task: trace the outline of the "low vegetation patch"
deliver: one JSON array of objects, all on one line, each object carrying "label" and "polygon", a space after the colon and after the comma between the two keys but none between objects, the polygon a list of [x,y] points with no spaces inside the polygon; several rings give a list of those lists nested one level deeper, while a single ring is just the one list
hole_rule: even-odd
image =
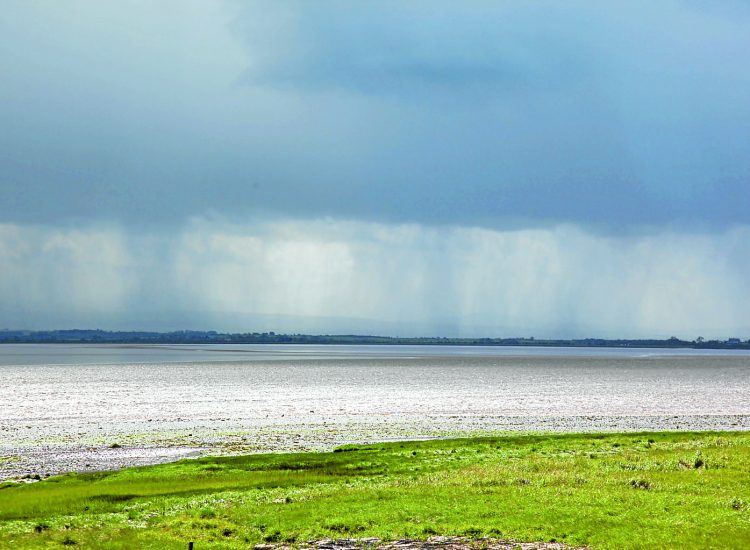
[{"label": "low vegetation patch", "polygon": [[750,547],[750,433],[689,433],[510,435],[494,437],[350,446],[328,453],[276,454],[205,458],[104,473],[63,475],[32,483],[5,484],[0,493],[0,548],[185,548],[191,540],[196,550],[211,548],[246,548],[256,544],[303,545],[307,540],[336,539],[423,540],[436,536],[454,536],[480,541],[490,538],[561,543],[594,548],[634,548],[653,547],[734,548]]}]

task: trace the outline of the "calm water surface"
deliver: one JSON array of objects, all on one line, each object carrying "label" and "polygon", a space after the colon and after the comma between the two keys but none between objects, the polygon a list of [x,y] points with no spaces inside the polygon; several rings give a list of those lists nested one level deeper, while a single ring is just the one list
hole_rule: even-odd
[{"label": "calm water surface", "polygon": [[[665,429],[750,429],[750,353],[741,351],[407,346],[192,345],[0,345],[0,457],[0,477],[40,469],[52,471],[91,469],[165,460],[197,450],[236,452],[322,448],[345,442],[410,437],[425,437],[502,430],[579,431]],[[116,441],[124,449],[109,449]]]}]

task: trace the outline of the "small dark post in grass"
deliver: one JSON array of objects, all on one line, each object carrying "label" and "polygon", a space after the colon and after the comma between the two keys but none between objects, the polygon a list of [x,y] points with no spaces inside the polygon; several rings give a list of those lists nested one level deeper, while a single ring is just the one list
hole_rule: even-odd
[{"label": "small dark post in grass", "polygon": [[194,544],[192,541],[190,542],[188,542],[188,550],[193,550]]}]

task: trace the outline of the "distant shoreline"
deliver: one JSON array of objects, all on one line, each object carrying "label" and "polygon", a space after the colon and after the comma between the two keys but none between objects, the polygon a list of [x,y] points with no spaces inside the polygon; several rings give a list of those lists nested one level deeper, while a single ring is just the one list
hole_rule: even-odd
[{"label": "distant shoreline", "polygon": [[542,339],[531,337],[487,338],[409,337],[366,335],[332,335],[278,334],[274,332],[222,333],[214,331],[184,331],[162,332],[140,331],[109,331],[90,329],[33,331],[21,330],[0,330],[0,343],[10,344],[15,343],[57,344],[72,343],[131,344],[293,344],[344,345],[410,345],[523,347],[632,348],[745,349],[750,350],[750,339],[730,338],[723,340],[705,340],[701,337],[691,341],[673,337],[666,339],[607,339],[595,338],[573,339]]}]

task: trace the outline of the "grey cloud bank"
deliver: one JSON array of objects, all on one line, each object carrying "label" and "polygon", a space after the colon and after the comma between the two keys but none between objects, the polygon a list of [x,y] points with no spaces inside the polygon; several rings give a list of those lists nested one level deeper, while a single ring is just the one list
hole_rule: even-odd
[{"label": "grey cloud bank", "polygon": [[750,221],[750,6],[744,2],[617,2],[277,1],[51,2],[7,0],[0,27],[0,326],[39,328],[71,327],[368,332],[393,334],[466,335],[749,337]]},{"label": "grey cloud bank", "polygon": [[180,225],[189,217],[216,212],[239,221],[248,215],[355,218],[384,222],[526,227],[560,223],[593,224],[621,229],[634,225],[701,224],[711,229],[749,222],[750,186],[750,63],[750,7],[743,3],[661,2],[366,2],[251,2],[95,3],[7,2],[0,26],[0,116],[1,218],[18,223],[77,223],[83,220]]},{"label": "grey cloud bank", "polygon": [[58,230],[5,224],[0,229],[0,300],[3,304],[0,326],[84,326],[163,329],[188,328],[241,331],[326,332],[379,332],[404,335],[505,335],[637,337],[641,336],[722,337],[750,334],[750,314],[744,299],[750,289],[750,227],[744,226],[709,236],[664,233],[640,237],[616,238],[590,234],[572,225],[539,230],[500,231],[466,227],[431,227],[328,220],[294,220],[244,226],[195,221],[179,232],[158,238],[128,235],[117,229]]}]

